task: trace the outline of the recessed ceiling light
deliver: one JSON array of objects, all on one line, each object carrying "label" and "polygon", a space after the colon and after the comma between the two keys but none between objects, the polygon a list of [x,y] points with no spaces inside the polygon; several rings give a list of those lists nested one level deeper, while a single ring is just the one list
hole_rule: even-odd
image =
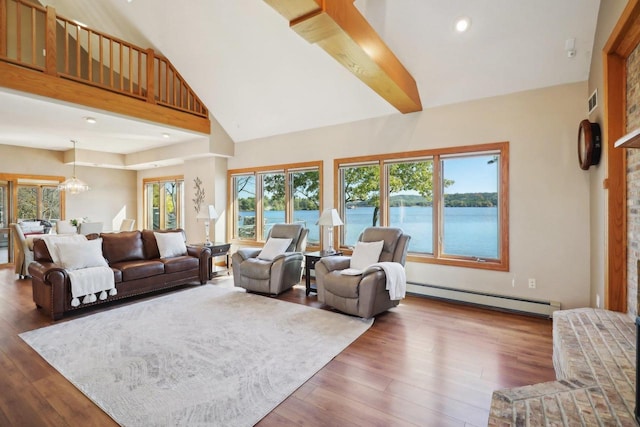
[{"label": "recessed ceiling light", "polygon": [[470,18],[465,16],[466,17],[461,17],[457,19],[456,20],[454,25],[456,31],[461,33],[465,32],[470,28],[471,24],[471,20]]},{"label": "recessed ceiling light", "polygon": [[166,138],[166,139],[170,138],[170,134],[168,133],[162,133],[162,137]]},{"label": "recessed ceiling light", "polygon": [[94,124],[98,121],[95,118],[91,117],[86,117],[84,118],[86,122],[92,124]]}]

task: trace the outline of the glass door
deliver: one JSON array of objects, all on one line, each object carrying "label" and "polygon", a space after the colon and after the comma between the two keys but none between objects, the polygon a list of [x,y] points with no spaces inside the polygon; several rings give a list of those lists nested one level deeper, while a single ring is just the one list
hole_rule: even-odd
[{"label": "glass door", "polygon": [[6,181],[0,181],[0,265],[9,264],[13,259],[13,251],[9,250],[12,248],[9,224],[10,220],[10,214],[11,210],[9,204],[10,198],[9,183]]}]

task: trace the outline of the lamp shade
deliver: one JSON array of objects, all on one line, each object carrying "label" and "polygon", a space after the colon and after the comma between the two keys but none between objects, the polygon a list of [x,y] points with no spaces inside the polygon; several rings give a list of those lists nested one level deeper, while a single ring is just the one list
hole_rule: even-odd
[{"label": "lamp shade", "polygon": [[329,208],[324,210],[318,221],[315,225],[328,226],[335,226],[344,225],[336,209],[334,208]]},{"label": "lamp shade", "polygon": [[215,209],[213,205],[207,205],[209,206],[202,207],[196,218],[199,220],[210,220],[218,218],[218,214]]}]

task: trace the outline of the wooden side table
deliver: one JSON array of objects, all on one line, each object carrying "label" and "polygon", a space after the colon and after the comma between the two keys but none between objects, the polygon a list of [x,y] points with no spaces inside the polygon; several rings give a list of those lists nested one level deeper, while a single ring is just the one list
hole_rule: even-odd
[{"label": "wooden side table", "polygon": [[308,252],[304,253],[305,259],[305,276],[306,294],[307,297],[312,291],[317,293],[317,288],[311,285],[311,280],[310,271],[315,268],[315,264],[324,257],[333,256],[338,256],[344,254],[339,251],[329,254],[322,254],[319,250],[314,252]]},{"label": "wooden side table", "polygon": [[[201,248],[205,247],[210,249],[211,253],[211,257],[209,259],[209,279],[210,279],[224,272],[230,275],[229,262],[229,257],[230,243],[219,242],[215,242],[208,245],[203,244],[205,243],[197,243],[187,245],[194,247]],[[217,267],[215,261],[215,257],[225,256],[225,266],[220,268]]]}]

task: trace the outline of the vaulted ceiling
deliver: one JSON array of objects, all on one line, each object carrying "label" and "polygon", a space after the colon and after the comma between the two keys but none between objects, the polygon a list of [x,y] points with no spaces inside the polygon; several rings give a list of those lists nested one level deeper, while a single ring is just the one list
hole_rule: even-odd
[{"label": "vaulted ceiling", "polygon": [[[400,113],[316,45],[310,44],[290,29],[288,21],[262,0],[191,0],[184,2],[165,0],[103,0],[96,2],[81,0],[43,0],[42,4],[55,6],[57,13],[144,47],[150,47],[168,57],[235,142]],[[416,80],[424,110],[431,107],[537,88],[587,80],[600,0],[355,0],[356,6]],[[67,147],[74,130],[81,131],[86,148],[98,150],[110,140],[118,142],[105,151],[123,152],[131,148],[126,143],[128,131],[132,138],[146,141],[145,148],[169,143],[159,135],[167,131],[185,140],[198,137],[148,124],[140,124],[121,118],[113,119],[102,131],[113,133],[106,139],[98,131],[86,130],[85,123],[72,124],[76,115],[85,116],[96,112],[69,111],[69,120],[61,122],[57,132],[45,128],[56,124],[43,123],[40,132],[30,117],[21,118],[28,110],[28,100],[7,107],[6,98],[15,94],[0,93],[0,143],[11,143],[2,130],[12,122],[13,132],[23,119],[31,122],[20,138],[32,146]],[[471,28],[465,33],[454,32],[454,20],[462,16],[471,18]],[[567,39],[575,39],[575,56],[569,58],[566,49]]]}]

